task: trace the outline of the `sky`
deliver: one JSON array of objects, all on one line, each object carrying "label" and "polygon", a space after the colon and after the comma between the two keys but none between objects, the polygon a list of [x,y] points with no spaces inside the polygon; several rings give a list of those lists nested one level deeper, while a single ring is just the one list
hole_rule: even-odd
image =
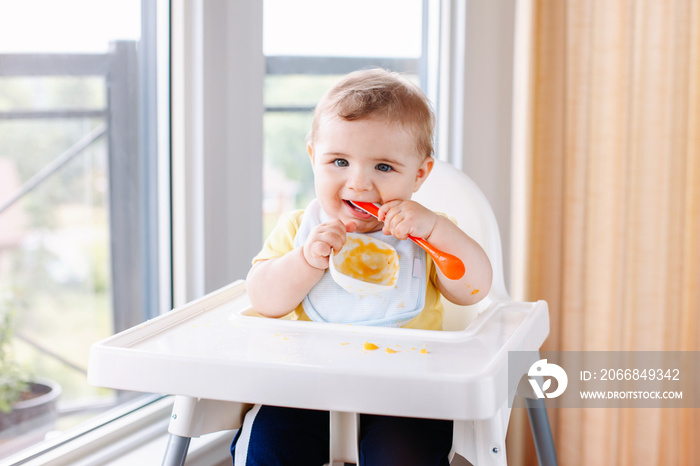
[{"label": "sky", "polygon": [[109,42],[116,39],[136,40],[140,38],[140,0],[0,0],[0,53],[99,53],[107,51]]},{"label": "sky", "polygon": [[[419,57],[421,49],[421,0],[264,0],[264,52],[269,55],[311,55]],[[0,0],[0,53],[101,53],[107,51],[109,42],[116,39],[138,40],[140,36],[140,0]]]},{"label": "sky", "polygon": [[419,57],[421,53],[421,0],[264,0],[264,51],[266,55],[298,55],[392,57]]}]

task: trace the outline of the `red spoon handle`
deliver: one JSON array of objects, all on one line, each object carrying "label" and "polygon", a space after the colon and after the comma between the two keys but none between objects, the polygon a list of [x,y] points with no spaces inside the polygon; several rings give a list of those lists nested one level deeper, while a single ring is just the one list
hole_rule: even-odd
[{"label": "red spoon handle", "polygon": [[[465,267],[463,262],[458,257],[440,250],[436,248],[426,240],[410,236],[408,237],[420,246],[431,256],[442,273],[449,279],[456,280],[461,278],[465,273]],[[377,218],[379,209],[375,204],[367,202],[353,201],[355,205]]]},{"label": "red spoon handle", "polygon": [[462,261],[458,257],[440,250],[436,248],[426,240],[410,236],[408,237],[415,242],[425,250],[433,259],[437,266],[448,279],[457,280],[461,278],[465,273],[465,267]]}]

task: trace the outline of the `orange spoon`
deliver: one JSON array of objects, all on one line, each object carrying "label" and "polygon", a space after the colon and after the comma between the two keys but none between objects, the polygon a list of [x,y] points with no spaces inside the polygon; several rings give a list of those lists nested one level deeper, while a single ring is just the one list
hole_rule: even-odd
[{"label": "orange spoon", "polygon": [[[409,238],[425,250],[432,258],[440,270],[448,279],[457,280],[461,278],[465,272],[465,267],[463,263],[458,257],[440,250],[436,248],[427,241],[421,238],[417,238],[409,235]],[[373,203],[357,201],[349,201],[354,205],[367,212],[378,219],[378,214],[379,208]]]}]

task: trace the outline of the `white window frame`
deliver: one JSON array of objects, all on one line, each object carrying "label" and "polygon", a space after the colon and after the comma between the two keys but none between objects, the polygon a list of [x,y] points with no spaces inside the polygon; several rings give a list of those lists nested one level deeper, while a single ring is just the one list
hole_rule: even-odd
[{"label": "white window frame", "polygon": [[262,224],[262,134],[264,60],[262,52],[262,2],[220,2],[200,0],[172,0],[172,117],[173,223],[173,253],[174,305],[178,306],[238,279],[245,278],[252,258],[261,247]]}]

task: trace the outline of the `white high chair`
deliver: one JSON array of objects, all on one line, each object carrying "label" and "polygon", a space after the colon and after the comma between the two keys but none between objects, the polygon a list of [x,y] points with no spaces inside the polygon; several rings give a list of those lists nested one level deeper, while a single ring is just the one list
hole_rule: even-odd
[{"label": "white high chair", "polygon": [[[493,265],[493,284],[487,297],[474,306],[462,307],[446,303],[444,331],[386,328],[295,321],[255,317],[246,294],[244,280],[236,282],[166,314],[92,345],[87,380],[96,386],[176,395],[169,430],[171,434],[163,464],[184,465],[190,437],[239,427],[249,404],[264,404],[331,411],[330,463],[358,463],[358,413],[454,420],[453,450],[475,465],[506,465],[505,436],[519,376],[526,375],[549,331],[548,308],[544,300],[532,303],[511,301],[504,287],[500,238],[494,214],[480,189],[462,172],[445,163],[436,161],[433,172],[414,198],[429,208],[452,215],[461,227],[485,249]],[[544,405],[538,400],[526,400],[540,464],[557,464]],[[514,362],[508,358],[509,351],[531,351],[533,356]],[[364,349],[364,342],[375,343],[380,348],[372,352]]]}]

